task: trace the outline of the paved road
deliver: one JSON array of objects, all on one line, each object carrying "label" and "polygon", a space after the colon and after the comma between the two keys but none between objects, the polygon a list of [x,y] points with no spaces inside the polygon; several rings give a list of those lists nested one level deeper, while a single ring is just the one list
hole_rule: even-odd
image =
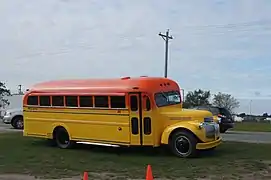
[{"label": "paved road", "polygon": [[222,135],[223,140],[228,141],[246,142],[253,143],[270,143],[271,145],[271,132],[251,132],[233,131],[229,131]]},{"label": "paved road", "polygon": [[11,132],[17,132],[22,130],[17,130],[12,128],[11,125],[8,125],[1,122],[1,119],[0,122],[0,133]]},{"label": "paved road", "polygon": [[[271,145],[271,131],[270,133],[258,132],[247,132],[229,131],[224,134],[222,134],[222,137],[224,141],[234,141],[241,142],[258,143],[270,143]],[[11,125],[7,125],[0,122],[0,133],[11,132],[17,132],[22,130],[16,130],[11,127]]]}]

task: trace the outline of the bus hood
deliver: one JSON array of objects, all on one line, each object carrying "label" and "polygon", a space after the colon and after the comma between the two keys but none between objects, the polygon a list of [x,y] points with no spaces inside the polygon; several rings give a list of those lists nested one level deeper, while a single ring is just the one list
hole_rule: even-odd
[{"label": "bus hood", "polygon": [[175,108],[164,108],[166,109],[161,110],[161,114],[163,114],[165,116],[169,117],[170,120],[199,120],[201,121],[205,119],[203,118],[211,118],[210,121],[213,118],[212,113],[208,111],[202,110],[185,109]]}]

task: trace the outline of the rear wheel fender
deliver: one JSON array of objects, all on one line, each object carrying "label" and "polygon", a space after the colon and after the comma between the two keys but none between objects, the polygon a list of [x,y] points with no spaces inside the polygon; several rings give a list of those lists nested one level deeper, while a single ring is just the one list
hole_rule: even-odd
[{"label": "rear wheel fender", "polygon": [[54,123],[52,126],[51,132],[50,133],[50,137],[47,138],[53,139],[53,133],[55,129],[55,128],[60,127],[62,127],[66,129],[67,133],[68,133],[70,138],[72,138],[71,135],[69,128],[63,123]]}]

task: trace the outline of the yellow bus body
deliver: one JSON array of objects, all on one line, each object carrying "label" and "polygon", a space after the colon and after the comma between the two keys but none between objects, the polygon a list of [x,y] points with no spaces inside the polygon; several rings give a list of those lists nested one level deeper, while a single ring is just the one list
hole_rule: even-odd
[{"label": "yellow bus body", "polygon": [[[169,82],[174,85],[168,90],[173,90],[179,91],[179,87],[174,81],[164,78],[149,78],[145,77],[134,80],[138,83],[133,82],[127,83],[130,89],[125,88],[121,93],[125,96],[126,108],[99,108],[93,107],[89,108],[71,107],[61,107],[33,105],[26,104],[30,96],[45,96],[50,95],[52,104],[52,96],[64,95],[62,97],[70,96],[70,91],[77,88],[56,88],[48,87],[44,88],[48,83],[42,86],[36,86],[25,95],[24,102],[24,136],[38,137],[48,139],[54,139],[54,133],[58,127],[64,128],[67,132],[71,141],[78,142],[100,143],[129,146],[150,146],[157,147],[163,144],[168,145],[171,143],[174,134],[181,132],[190,133],[196,140],[196,149],[198,150],[215,148],[221,143],[221,139],[217,123],[212,122],[212,115],[209,111],[191,110],[183,109],[181,103],[166,106],[156,107],[155,102],[154,93],[168,89],[160,89],[161,82]],[[97,84],[95,80],[95,90],[78,92],[73,91],[72,94],[78,96],[81,94],[95,96],[96,94],[110,97],[111,93],[120,93],[120,90],[112,89],[105,91],[101,91],[105,86],[101,86],[97,91]],[[138,99],[139,107],[137,111],[131,111],[131,103],[129,99],[131,95],[135,95]],[[138,84],[143,82],[160,84],[159,88],[155,88],[151,83],[151,88],[144,88]],[[144,110],[145,104],[145,96],[150,99],[151,110]],[[134,123],[137,118],[137,129],[135,129]],[[37,103],[41,102],[41,98],[37,98]],[[212,129],[207,131],[207,126]],[[132,78],[125,80],[132,81]],[[107,90],[110,85],[107,84]],[[124,79],[119,80],[124,82]],[[134,88],[135,86],[140,88]]]}]

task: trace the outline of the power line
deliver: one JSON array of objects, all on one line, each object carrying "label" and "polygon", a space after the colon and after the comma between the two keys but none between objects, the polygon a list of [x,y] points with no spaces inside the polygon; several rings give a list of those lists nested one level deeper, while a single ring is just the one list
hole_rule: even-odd
[{"label": "power line", "polygon": [[245,22],[232,23],[220,24],[210,24],[206,25],[186,26],[181,27],[183,28],[193,29],[195,30],[199,29],[214,28],[236,28],[245,27],[262,26],[271,25],[271,19],[266,19],[268,20],[249,21]]},{"label": "power line", "polygon": [[[266,19],[264,20],[252,21],[235,23],[221,24],[216,24],[193,26],[185,26],[181,27],[184,29],[189,29],[189,35],[198,35],[202,36],[208,34],[212,35],[213,36],[221,36],[225,34],[225,33],[229,34],[230,33],[247,33],[252,32],[259,33],[263,33],[262,31],[258,31],[254,28],[268,28],[263,30],[265,30],[269,32],[270,29],[271,31],[271,19]],[[24,54],[14,58],[17,59],[29,58],[33,57],[46,56],[50,55],[52,56],[64,54],[68,54],[74,51],[75,47],[81,50],[88,50],[93,48],[93,45],[91,45],[84,43],[80,43],[72,47],[67,47],[59,49],[55,51],[50,52],[42,50],[38,50],[35,52],[27,54]]]}]

